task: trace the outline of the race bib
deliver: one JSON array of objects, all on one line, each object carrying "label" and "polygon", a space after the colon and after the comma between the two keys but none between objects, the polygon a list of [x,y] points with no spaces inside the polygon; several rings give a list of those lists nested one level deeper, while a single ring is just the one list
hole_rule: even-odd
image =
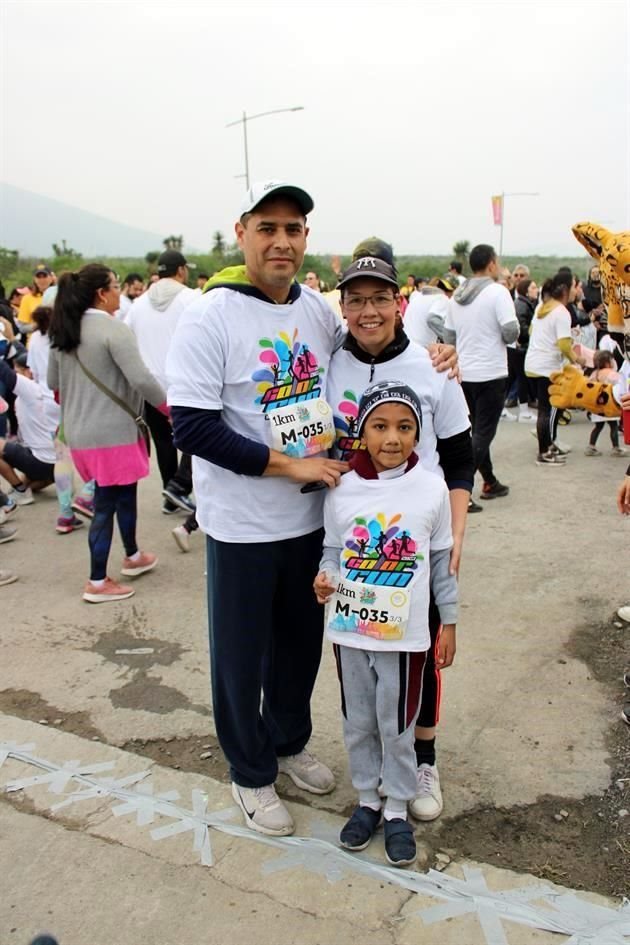
[{"label": "race bib", "polygon": [[378,586],[340,579],[328,609],[328,626],[331,631],[339,633],[355,633],[365,635],[375,639],[391,641],[404,639],[410,608],[410,590],[392,586]]},{"label": "race bib", "polygon": [[322,397],[280,407],[269,412],[266,416],[271,427],[272,448],[295,458],[303,458],[312,456],[327,450],[333,445],[335,438],[335,430],[332,409]]}]

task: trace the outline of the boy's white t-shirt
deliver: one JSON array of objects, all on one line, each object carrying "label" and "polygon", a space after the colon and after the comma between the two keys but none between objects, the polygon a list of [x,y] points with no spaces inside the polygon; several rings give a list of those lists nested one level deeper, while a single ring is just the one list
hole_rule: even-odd
[{"label": "boy's white t-shirt", "polygon": [[563,305],[559,304],[550,311],[545,317],[541,318],[535,315],[531,324],[530,338],[525,361],[525,372],[544,377],[549,377],[551,373],[562,370],[564,356],[557,345],[557,341],[564,338],[571,338],[571,317],[569,312]]},{"label": "boy's white t-shirt", "polygon": [[352,451],[360,448],[360,442],[356,434],[359,400],[368,386],[387,380],[397,380],[409,386],[419,397],[422,409],[422,431],[417,451],[424,468],[443,476],[436,447],[437,438],[444,439],[469,430],[470,425],[469,412],[461,386],[455,379],[448,380],[448,372],[438,372],[434,369],[428,352],[412,341],[403,352],[389,361],[372,365],[359,361],[349,350],[341,349],[334,354],[330,365],[326,393],[334,414],[336,433],[335,456],[345,459]]},{"label": "boy's white t-shirt", "polygon": [[452,297],[446,313],[445,328],[455,331],[460,370],[464,382],[482,382],[508,376],[507,347],[502,335],[502,327],[514,322],[518,324],[513,300],[506,288],[496,282],[485,287],[473,301],[463,306]]},{"label": "boy's white t-shirt", "polygon": [[380,651],[426,651],[430,645],[428,619],[430,588],[430,550],[449,550],[453,545],[449,493],[444,481],[418,464],[401,477],[370,480],[361,478],[354,470],[345,475],[337,488],[328,492],[324,505],[325,545],[342,549],[339,564],[339,589],[327,608],[327,636],[334,643],[350,647]]},{"label": "boy's white t-shirt", "polygon": [[60,421],[60,408],[54,399],[53,393],[47,388],[33,380],[18,373],[14,390],[16,397],[16,415],[18,422],[20,442],[31,451],[36,458],[42,462],[51,464],[55,463],[54,437]]},{"label": "boy's white t-shirt", "polygon": [[[272,424],[267,417],[276,409],[292,404],[297,411],[324,398],[330,356],[341,335],[341,323],[320,294],[303,286],[300,296],[291,304],[274,304],[228,288],[218,288],[195,298],[181,316],[170,347],[166,365],[169,405],[222,411],[222,419],[233,431],[272,448]],[[236,543],[269,542],[306,535],[322,526],[323,493],[301,494],[301,485],[286,478],[241,475],[193,456],[193,473],[197,510],[197,520],[203,531],[217,540]],[[248,581],[244,574],[244,593]]]}]

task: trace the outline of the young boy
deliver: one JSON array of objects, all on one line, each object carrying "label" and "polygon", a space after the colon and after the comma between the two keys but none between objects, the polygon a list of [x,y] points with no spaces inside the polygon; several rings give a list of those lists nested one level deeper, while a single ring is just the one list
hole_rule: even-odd
[{"label": "young boy", "polygon": [[455,651],[455,624],[457,613],[457,580],[448,572],[452,536],[448,490],[442,478],[421,468],[414,448],[420,437],[422,417],[420,402],[414,391],[399,381],[386,381],[370,386],[360,399],[357,427],[365,450],[356,452],[351,463],[352,469],[326,497],[324,552],[314,587],[319,603],[329,603],[327,633],[333,643],[341,689],[344,734],[353,783],[359,794],[359,804],[339,835],[342,846],[352,851],[365,849],[381,820],[380,779],[386,800],[383,812],[386,856],[391,865],[402,866],[415,862],[416,847],[412,825],[407,821],[407,807],[416,795],[417,781],[414,730],[421,693],[425,656],[430,644],[428,624],[429,593],[432,589],[443,625],[438,654],[440,666],[451,665]]}]

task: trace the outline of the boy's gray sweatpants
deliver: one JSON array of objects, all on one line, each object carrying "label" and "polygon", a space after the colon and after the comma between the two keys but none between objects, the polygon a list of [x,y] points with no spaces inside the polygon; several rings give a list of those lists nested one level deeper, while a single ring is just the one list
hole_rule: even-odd
[{"label": "boy's gray sweatpants", "polygon": [[376,790],[382,776],[382,791],[389,798],[404,801],[410,800],[416,795],[417,769],[414,747],[414,731],[421,695],[426,652],[385,652],[333,645],[341,691],[344,738],[348,754],[353,785],[357,791]]}]

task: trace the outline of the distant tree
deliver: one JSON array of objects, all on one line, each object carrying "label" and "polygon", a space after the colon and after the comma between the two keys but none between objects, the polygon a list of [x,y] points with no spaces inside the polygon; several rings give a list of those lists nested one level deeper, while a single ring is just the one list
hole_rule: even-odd
[{"label": "distant tree", "polygon": [[457,259],[461,260],[462,262],[466,262],[468,256],[470,252],[470,242],[467,240],[460,240],[455,243],[453,247],[453,253]]},{"label": "distant tree", "polygon": [[61,244],[55,243],[52,244],[53,253],[56,258],[61,258],[73,260],[74,259],[82,259],[82,254],[74,249],[67,246],[66,240],[62,238]]},{"label": "distant tree", "polygon": [[18,268],[19,262],[18,250],[11,250],[5,247],[0,246],[0,279],[3,280],[13,273]]},{"label": "distant tree", "polygon": [[177,236],[171,235],[163,240],[163,244],[166,250],[176,250],[181,252],[184,244],[184,239],[182,235]]},{"label": "distant tree", "polygon": [[225,255],[226,245],[222,232],[217,230],[213,235],[212,255],[221,258]]},{"label": "distant tree", "polygon": [[146,253],[145,258],[145,262],[150,266],[156,263],[158,259],[160,254],[156,251],[151,251]]}]

